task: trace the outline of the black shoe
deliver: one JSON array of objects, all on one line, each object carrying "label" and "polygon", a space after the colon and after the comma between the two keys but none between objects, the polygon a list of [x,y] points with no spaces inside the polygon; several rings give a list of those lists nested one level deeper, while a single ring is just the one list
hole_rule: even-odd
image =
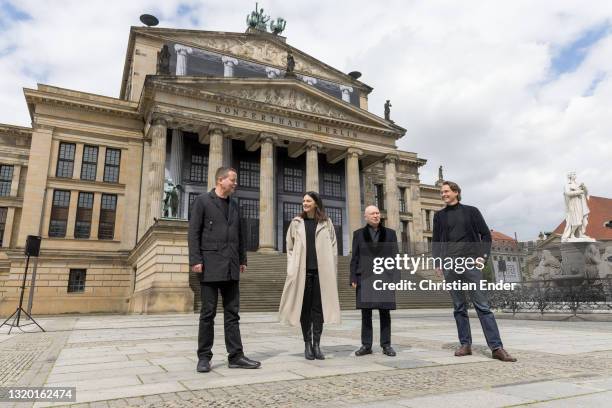
[{"label": "black shoe", "polygon": [[383,354],[387,355],[388,356],[395,357],[396,355],[396,353],[394,349],[390,346],[383,346]]},{"label": "black shoe", "polygon": [[261,363],[257,361],[252,360],[244,356],[241,357],[233,361],[229,362],[228,367],[232,368],[255,369],[260,367]]},{"label": "black shoe", "polygon": [[324,360],[325,358],[325,357],[321,351],[320,348],[319,342],[313,342],[313,351],[314,355],[317,360]]},{"label": "black shoe", "polygon": [[200,359],[197,364],[197,372],[206,373],[210,371],[211,370],[210,361],[211,360],[201,359]]},{"label": "black shoe", "polygon": [[372,354],[372,349],[369,347],[364,346],[362,345],[359,350],[355,351],[355,355],[357,356],[361,356],[369,354]]},{"label": "black shoe", "polygon": [[313,360],[316,358],[315,357],[312,344],[310,341],[306,341],[308,342],[305,342],[305,349],[304,356],[305,354],[305,359],[309,360]]}]

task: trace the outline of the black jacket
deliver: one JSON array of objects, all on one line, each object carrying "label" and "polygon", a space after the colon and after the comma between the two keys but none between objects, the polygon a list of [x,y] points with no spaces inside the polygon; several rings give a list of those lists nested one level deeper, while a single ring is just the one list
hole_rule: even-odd
[{"label": "black jacket", "polygon": [[189,265],[203,264],[203,272],[200,277],[202,281],[207,282],[239,280],[240,276],[240,265],[246,265],[247,261],[244,234],[241,227],[239,210],[237,202],[230,198],[228,216],[227,219],[213,190],[209,192],[198,195],[192,205],[188,236],[189,252]]},{"label": "black jacket", "polygon": [[[480,211],[475,207],[459,203],[457,210],[463,211],[465,223],[465,230],[467,231],[469,242],[478,243],[475,247],[476,254],[466,254],[466,256],[471,255],[479,256],[488,259],[491,248],[491,233]],[[432,248],[432,256],[445,258],[446,254],[448,238],[448,206],[434,213]]]},{"label": "black jacket", "polygon": [[[361,285],[362,277],[372,277],[373,265],[373,259],[377,257],[394,257],[399,253],[397,237],[395,230],[380,226],[380,233],[378,242],[374,244],[367,225],[366,226],[354,232],[352,242],[352,255],[350,265],[350,280],[349,285],[354,282],[357,283],[356,304],[356,308],[381,309],[396,309],[395,297],[395,293],[387,291],[376,296],[377,301],[373,302],[367,302],[362,299],[362,290]],[[387,280],[397,280],[399,276],[397,271],[393,271],[393,276],[385,278]],[[365,297],[373,298],[371,290],[365,292],[370,294]]]}]

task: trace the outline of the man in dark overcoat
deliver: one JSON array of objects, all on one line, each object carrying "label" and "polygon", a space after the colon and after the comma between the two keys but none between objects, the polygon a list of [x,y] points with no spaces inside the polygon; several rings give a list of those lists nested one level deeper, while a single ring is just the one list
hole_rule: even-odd
[{"label": "man in dark overcoat", "polygon": [[[397,270],[386,271],[379,275],[373,273],[374,259],[381,257],[391,257],[395,258],[398,253],[398,244],[395,230],[381,226],[380,210],[375,206],[368,206],[365,210],[364,215],[366,226],[354,232],[352,242],[352,256],[350,266],[350,285],[356,289],[356,308],[361,310],[362,316],[361,339],[362,345],[360,349],[356,351],[354,355],[361,356],[372,353],[373,332],[372,325],[372,309],[378,309],[380,318],[380,343],[384,354],[395,357],[396,353],[391,345],[391,323],[390,310],[396,310],[395,293],[389,290],[377,291],[373,288],[375,280],[381,280],[385,282],[392,282],[397,280]],[[380,286],[379,282],[376,286]]]},{"label": "man in dark overcoat", "polygon": [[200,274],[202,306],[200,316],[197,353],[198,357],[197,372],[209,372],[211,368],[210,363],[214,338],[214,319],[216,314],[219,291],[222,298],[224,314],[224,327],[225,341],[228,357],[229,368],[258,368],[261,364],[244,356],[239,327],[239,284],[240,274],[246,272],[247,262],[244,235],[241,226],[238,204],[230,197],[237,185],[237,173],[233,168],[221,167],[215,173],[216,186],[209,192],[201,194],[193,201],[190,215],[188,236],[189,252],[189,261],[192,271]]}]

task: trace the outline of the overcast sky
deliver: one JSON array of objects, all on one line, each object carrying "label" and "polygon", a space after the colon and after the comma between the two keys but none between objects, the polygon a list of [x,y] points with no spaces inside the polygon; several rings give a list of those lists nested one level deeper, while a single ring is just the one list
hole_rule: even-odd
[{"label": "overcast sky", "polygon": [[[523,240],[534,239],[540,231],[551,231],[564,218],[563,189],[566,173],[574,169],[593,195],[612,197],[612,2],[604,1],[370,1],[274,1],[258,2],[272,18],[283,16],[288,22],[284,34],[288,43],[344,72],[357,70],[363,73],[361,80],[374,88],[369,100],[370,111],[382,116],[384,100],[392,100],[391,118],[408,131],[398,146],[428,160],[421,172],[421,182],[434,183],[439,165],[444,165],[444,177],[462,185],[464,203],[479,206],[490,227]],[[22,88],[41,83],[118,97],[130,25],[139,25],[140,13],[156,14],[162,27],[242,32],[246,29],[245,19],[256,3],[251,1],[160,1],[88,0],[0,1],[0,123],[31,126]]]}]

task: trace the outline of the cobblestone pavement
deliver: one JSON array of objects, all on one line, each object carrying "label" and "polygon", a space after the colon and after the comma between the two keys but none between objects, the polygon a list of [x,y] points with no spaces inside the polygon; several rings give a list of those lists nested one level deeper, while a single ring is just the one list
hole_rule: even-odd
[{"label": "cobblestone pavement", "polygon": [[[457,338],[451,311],[402,311],[393,312],[393,343],[399,355],[394,358],[384,356],[376,346],[373,355],[357,358],[353,353],[359,346],[360,314],[345,311],[342,326],[324,328],[322,348],[327,358],[323,361],[308,361],[303,359],[303,344],[298,330],[280,326],[272,313],[245,313],[240,321],[246,356],[263,361],[260,370],[233,370],[226,367],[222,326],[217,327],[212,373],[195,373],[196,356],[197,315],[137,316],[89,316],[40,319],[48,333],[14,335],[0,341],[1,385],[77,386],[77,406],[98,407],[289,407],[368,406],[372,407],[441,406],[463,405],[492,407],[534,404],[529,406],[606,406],[600,402],[612,400],[612,322],[553,322],[498,319],[507,349],[520,360],[516,363],[502,363],[491,359],[477,321],[473,320],[474,356],[459,358],[451,355]],[[28,406],[50,405],[39,402]]]}]

